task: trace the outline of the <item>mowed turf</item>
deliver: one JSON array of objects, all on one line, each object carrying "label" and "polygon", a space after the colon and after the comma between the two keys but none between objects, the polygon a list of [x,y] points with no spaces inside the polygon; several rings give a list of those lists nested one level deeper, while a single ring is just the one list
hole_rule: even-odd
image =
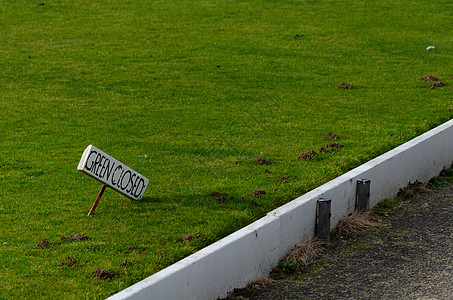
[{"label": "mowed turf", "polygon": [[[0,223],[0,297],[9,299],[28,298],[101,299],[113,294],[265,215],[268,211],[451,118],[453,114],[453,65],[452,6],[450,1],[379,1],[375,3],[360,1],[146,1],[142,0],[82,1],[50,1],[36,6],[37,1],[0,1]],[[91,143],[150,179],[150,184],[143,200],[133,202],[108,188],[93,216],[86,216],[102,184],[75,170],[83,151]],[[433,88],[419,78],[432,74],[447,85]],[[322,154],[317,149],[330,143],[344,146]],[[319,154],[310,160],[297,159],[312,149]],[[324,140],[326,133],[336,134],[338,139]],[[270,164],[256,164],[258,158],[265,158]],[[353,89],[336,88],[347,82]]]}]

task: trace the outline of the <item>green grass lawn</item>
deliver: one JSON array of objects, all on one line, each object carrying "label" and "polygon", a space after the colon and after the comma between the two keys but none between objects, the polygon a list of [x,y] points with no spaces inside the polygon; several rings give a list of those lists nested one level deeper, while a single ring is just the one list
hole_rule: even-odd
[{"label": "green grass lawn", "polygon": [[[452,1],[307,1],[232,1],[56,0],[37,6],[35,1],[0,0],[0,223],[0,298],[63,298],[67,299],[104,298],[115,293],[265,215],[268,211],[453,117],[453,66]],[[150,179],[150,184],[142,201],[132,201],[108,188],[94,215],[86,216],[102,184],[75,170],[83,151],[91,143]],[[322,153],[309,160],[298,160],[299,155],[333,142],[344,145],[335,152]],[[419,79],[427,75],[437,76],[446,86],[432,89]],[[96,267],[120,274],[109,281],[92,277]],[[91,239],[85,241],[72,241],[69,236],[82,233]],[[226,194],[224,203],[209,195],[214,191]],[[42,249],[34,246],[47,239],[53,245]],[[328,132],[338,134],[338,140],[323,140]],[[264,157],[271,165],[258,165],[253,161]],[[251,196],[254,190],[265,190],[264,197]],[[347,81],[354,89],[336,88]],[[62,264],[69,256],[77,261],[73,264]],[[184,243],[181,238],[190,234],[193,239]]]}]

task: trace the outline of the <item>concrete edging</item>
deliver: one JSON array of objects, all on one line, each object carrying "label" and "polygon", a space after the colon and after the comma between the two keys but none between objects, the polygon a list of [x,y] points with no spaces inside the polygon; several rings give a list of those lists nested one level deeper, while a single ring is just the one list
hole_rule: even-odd
[{"label": "concrete edging", "polygon": [[270,212],[264,217],[184,259],[166,268],[108,298],[112,300],[125,299],[213,299],[224,297],[235,288],[242,288],[252,281],[265,277],[270,271],[296,244],[306,242],[314,237],[317,199],[323,197],[332,199],[331,210],[331,229],[333,229],[342,218],[355,210],[356,179],[371,179],[370,207],[374,206],[381,200],[395,196],[399,189],[416,181],[425,182],[437,175],[445,167],[451,166],[453,162],[453,119],[323,185]]}]

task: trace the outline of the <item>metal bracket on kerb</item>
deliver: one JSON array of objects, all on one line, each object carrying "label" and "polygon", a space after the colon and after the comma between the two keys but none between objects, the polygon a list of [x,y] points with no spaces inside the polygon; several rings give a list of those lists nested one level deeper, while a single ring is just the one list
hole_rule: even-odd
[{"label": "metal bracket on kerb", "polygon": [[330,236],[330,227],[331,207],[331,203],[332,199],[324,198],[320,198],[317,200],[316,213],[316,217],[315,234],[321,241],[325,242],[329,242]]},{"label": "metal bracket on kerb", "polygon": [[367,179],[357,179],[355,207],[356,211],[363,212],[370,210],[370,186],[371,180]]}]

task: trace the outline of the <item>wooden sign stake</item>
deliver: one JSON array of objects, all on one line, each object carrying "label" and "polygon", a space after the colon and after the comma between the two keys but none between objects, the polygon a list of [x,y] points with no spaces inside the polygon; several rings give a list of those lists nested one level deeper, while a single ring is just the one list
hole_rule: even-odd
[{"label": "wooden sign stake", "polygon": [[95,209],[99,202],[106,188],[106,185],[102,185],[102,186],[89,212],[88,215],[89,216],[93,214]]}]

